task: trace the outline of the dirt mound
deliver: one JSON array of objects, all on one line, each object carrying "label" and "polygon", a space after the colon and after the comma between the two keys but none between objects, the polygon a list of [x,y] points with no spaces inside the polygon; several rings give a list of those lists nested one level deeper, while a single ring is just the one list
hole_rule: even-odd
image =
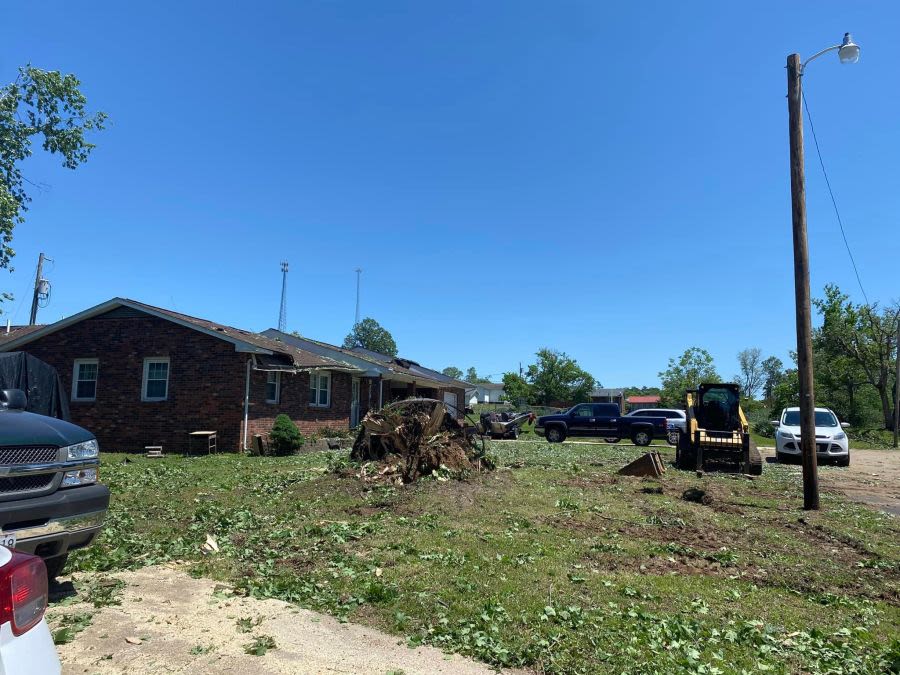
[{"label": "dirt mound", "polygon": [[368,413],[362,421],[350,455],[353,460],[363,462],[376,462],[380,466],[375,475],[386,480],[398,479],[405,484],[444,469],[451,475],[461,475],[470,471],[481,471],[494,468],[484,455],[484,445],[471,435],[467,435],[463,426],[449,413],[442,402],[432,399],[412,399],[388,405],[381,410]]}]

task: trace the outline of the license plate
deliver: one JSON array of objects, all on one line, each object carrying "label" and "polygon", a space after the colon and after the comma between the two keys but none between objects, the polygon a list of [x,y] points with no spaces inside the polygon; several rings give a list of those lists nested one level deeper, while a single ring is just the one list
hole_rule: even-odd
[{"label": "license plate", "polygon": [[17,537],[15,533],[0,533],[0,545],[10,548],[14,548],[16,544]]}]

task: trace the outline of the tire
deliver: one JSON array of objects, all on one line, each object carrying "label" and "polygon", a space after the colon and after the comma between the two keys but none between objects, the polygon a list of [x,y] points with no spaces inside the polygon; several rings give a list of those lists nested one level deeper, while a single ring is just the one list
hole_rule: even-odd
[{"label": "tire", "polygon": [[671,431],[667,433],[667,441],[669,445],[674,446],[678,446],[678,441],[680,434],[678,431]]},{"label": "tire", "polygon": [[794,457],[786,453],[778,452],[776,450],[776,459],[779,464],[794,464]]},{"label": "tire", "polygon": [[603,438],[604,442],[612,444],[619,443],[621,439],[621,438],[616,437],[614,438]]},{"label": "tire", "polygon": [[564,428],[558,425],[554,425],[547,428],[546,433],[546,438],[549,443],[562,443],[566,437],[566,433]]},{"label": "tire", "polygon": [[652,433],[642,429],[635,431],[632,435],[632,441],[635,445],[644,447],[650,445],[653,439]]},{"label": "tire", "polygon": [[67,562],[68,554],[63,555],[44,560],[47,572],[48,581],[52,581],[61,574],[66,563]]},{"label": "tire", "polygon": [[676,453],[675,464],[676,468],[683,470],[694,470],[696,467],[696,452],[687,434],[680,434],[679,442],[676,448]]},{"label": "tire", "polygon": [[749,445],[749,475],[758,476],[762,474],[763,466],[763,462],[762,457],[755,442],[750,438]]},{"label": "tire", "polygon": [[840,457],[836,459],[836,465],[839,467],[849,467],[850,463],[850,455],[848,450],[848,454],[844,457]]}]

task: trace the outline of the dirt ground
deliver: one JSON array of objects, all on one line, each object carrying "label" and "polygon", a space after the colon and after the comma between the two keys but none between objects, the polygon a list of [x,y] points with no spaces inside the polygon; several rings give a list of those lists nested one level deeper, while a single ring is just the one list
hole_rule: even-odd
[{"label": "dirt ground", "polygon": [[[109,576],[125,581],[119,604],[97,608],[83,601],[51,608],[51,614],[93,613],[91,625],[68,643],[57,647],[65,674],[176,673],[217,674],[308,674],[312,673],[482,675],[496,672],[484,665],[428,647],[408,648],[402,639],[354,624],[342,624],[333,618],[296,607],[281,601],[231,596],[226,587],[206,579],[194,579],[182,571],[165,566],[156,566]],[[244,646],[263,636],[272,636],[277,647],[260,656],[245,654]],[[76,575],[73,584],[63,583],[54,589],[57,596],[77,591],[79,580],[90,575]],[[243,633],[237,620],[245,620]]]},{"label": "dirt ground", "polygon": [[[819,472],[820,484],[824,489],[838,491],[844,494],[850,499],[900,517],[900,450],[852,450],[850,467],[844,468],[835,468],[825,467]],[[763,455],[774,460],[774,448],[760,448]]]}]

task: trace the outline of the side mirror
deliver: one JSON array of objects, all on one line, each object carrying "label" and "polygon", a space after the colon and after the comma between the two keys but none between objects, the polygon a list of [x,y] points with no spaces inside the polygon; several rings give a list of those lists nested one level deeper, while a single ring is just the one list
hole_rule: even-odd
[{"label": "side mirror", "polygon": [[20,389],[7,389],[5,390],[0,390],[0,407],[12,410],[25,410],[27,405],[27,398],[25,392]]},{"label": "side mirror", "polygon": [[778,420],[770,420],[770,424],[774,427],[776,427],[780,426],[780,421]]},{"label": "side mirror", "polygon": [[841,422],[840,424],[841,428],[845,429],[849,429],[851,425],[847,422]]}]

